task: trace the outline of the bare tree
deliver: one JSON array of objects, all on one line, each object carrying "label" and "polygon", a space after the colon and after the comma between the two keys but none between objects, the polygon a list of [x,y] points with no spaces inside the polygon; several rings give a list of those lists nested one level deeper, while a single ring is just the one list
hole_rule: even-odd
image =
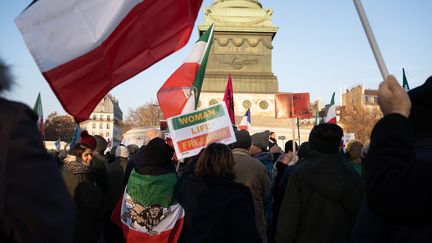
[{"label": "bare tree", "polygon": [[45,121],[44,125],[45,133],[45,139],[48,140],[52,140],[50,141],[56,140],[59,138],[63,141],[70,142],[72,139],[75,123],[73,117],[69,115],[58,115],[58,113],[57,112],[53,112],[48,115],[46,120]]},{"label": "bare tree", "polygon": [[340,122],[346,133],[354,133],[357,140],[358,140],[365,144],[370,142],[370,135],[373,128],[378,121],[382,117],[382,113],[379,108],[365,109],[356,109],[353,107],[342,107],[340,114],[341,118]]},{"label": "bare tree", "polygon": [[159,120],[163,119],[163,115],[158,104],[155,102],[147,102],[147,103],[135,109],[130,109],[126,119],[122,122],[121,127],[123,133],[129,130],[133,127],[154,126],[159,125]]}]

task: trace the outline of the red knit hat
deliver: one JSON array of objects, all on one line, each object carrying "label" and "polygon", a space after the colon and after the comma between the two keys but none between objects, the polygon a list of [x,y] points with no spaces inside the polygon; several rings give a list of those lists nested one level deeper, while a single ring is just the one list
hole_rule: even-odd
[{"label": "red knit hat", "polygon": [[80,143],[82,143],[87,144],[93,151],[96,147],[96,140],[93,136],[89,135],[89,133],[85,130],[81,132],[80,137]]}]

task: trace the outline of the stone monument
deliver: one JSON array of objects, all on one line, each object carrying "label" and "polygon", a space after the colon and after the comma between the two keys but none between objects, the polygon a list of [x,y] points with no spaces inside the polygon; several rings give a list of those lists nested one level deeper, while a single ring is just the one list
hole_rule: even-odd
[{"label": "stone monument", "polygon": [[287,127],[291,124],[285,119],[279,120],[274,120],[274,94],[278,93],[278,80],[272,71],[272,41],[276,34],[278,29],[272,22],[272,16],[273,10],[264,8],[257,0],[214,0],[210,7],[204,8],[205,15],[203,24],[199,25],[199,30],[201,34],[214,23],[214,40],[207,66],[199,103],[200,108],[222,101],[229,73],[231,74],[233,82],[236,122],[238,124],[247,109],[251,108],[252,128],[259,130]]}]

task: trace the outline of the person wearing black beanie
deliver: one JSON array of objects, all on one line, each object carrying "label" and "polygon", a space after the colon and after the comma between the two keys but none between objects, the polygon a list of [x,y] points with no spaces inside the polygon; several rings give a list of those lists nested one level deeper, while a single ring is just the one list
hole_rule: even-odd
[{"label": "person wearing black beanie", "polygon": [[167,144],[163,139],[156,137],[149,141],[144,152],[144,162],[142,167],[133,169],[128,180],[122,199],[121,204],[117,204],[117,210],[114,210],[112,219],[123,231],[123,235],[126,242],[134,241],[147,242],[155,242],[162,238],[166,239],[170,239],[170,242],[176,242],[179,236],[183,226],[184,210],[178,203],[173,194],[174,187],[177,181],[177,177],[172,160],[174,149]]},{"label": "person wearing black beanie", "polygon": [[280,208],[276,232],[276,242],[330,242],[335,243],[349,242],[352,226],[355,221],[359,207],[363,199],[364,190],[361,177],[354,169],[346,158],[339,151],[343,130],[337,124],[323,123],[314,127],[310,133],[309,140],[309,150],[302,162],[293,172],[289,180]]}]

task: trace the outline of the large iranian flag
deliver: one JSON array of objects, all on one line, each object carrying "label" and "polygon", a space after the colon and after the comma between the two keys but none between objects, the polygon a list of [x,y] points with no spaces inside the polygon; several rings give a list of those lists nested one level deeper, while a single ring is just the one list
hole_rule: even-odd
[{"label": "large iranian flag", "polygon": [[331,100],[329,109],[328,110],[325,118],[325,122],[328,123],[332,123],[336,124],[337,123],[336,116],[336,107],[334,99],[335,95],[335,92],[333,92]]},{"label": "large iranian flag", "polygon": [[191,112],[197,108],[198,102],[203,81],[210,49],[212,44],[213,34],[213,24],[199,39],[194,45],[188,56],[182,65],[166,80],[157,93],[157,98],[165,119],[184,113]]},{"label": "large iranian flag", "polygon": [[112,215],[112,221],[118,225],[122,229],[125,240],[129,243],[141,242],[156,243],[154,242],[174,243],[178,241],[183,225],[185,212],[181,205],[177,203],[173,197],[173,189],[177,179],[176,174],[172,173],[154,176],[152,175],[140,175],[134,169],[128,181],[128,183],[122,198],[117,205]]},{"label": "large iranian flag", "polygon": [[81,0],[77,1],[65,0],[34,0],[16,19],[16,23],[23,37],[25,42],[40,70],[65,110],[73,116],[76,122],[87,120],[92,111],[103,97],[114,87],[137,74],[185,45],[188,41],[201,5],[202,0]]}]

